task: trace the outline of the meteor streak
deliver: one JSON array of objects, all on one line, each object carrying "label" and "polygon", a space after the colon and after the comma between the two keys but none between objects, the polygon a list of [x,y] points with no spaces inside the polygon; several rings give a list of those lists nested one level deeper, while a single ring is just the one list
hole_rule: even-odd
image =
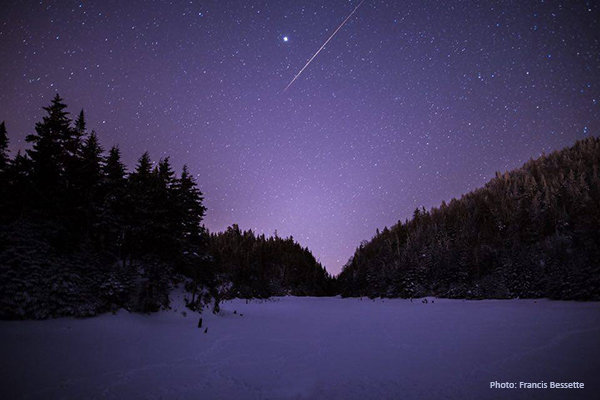
[{"label": "meteor streak", "polygon": [[362,0],[346,18],[339,26],[331,35],[319,49],[308,61],[304,66],[294,77],[291,81],[286,87],[283,91],[284,93],[289,88],[314,59],[336,34],[345,24],[352,16],[362,4],[366,0]]}]

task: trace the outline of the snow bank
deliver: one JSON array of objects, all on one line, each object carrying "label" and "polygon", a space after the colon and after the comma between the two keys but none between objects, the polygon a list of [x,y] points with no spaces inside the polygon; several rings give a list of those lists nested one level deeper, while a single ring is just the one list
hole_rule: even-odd
[{"label": "snow bank", "polygon": [[[268,301],[235,300],[223,303],[221,316],[203,313],[203,329],[197,329],[199,315],[184,309],[182,295],[178,294],[172,310],[149,316],[121,312],[82,320],[66,318],[46,321],[0,322],[0,382],[4,398],[51,399],[55,398],[190,399],[383,399],[552,398],[600,398],[600,346],[600,304],[524,300],[468,302],[438,299],[425,305],[422,301],[284,297]],[[585,389],[489,389],[492,381],[505,382],[584,382]]]}]

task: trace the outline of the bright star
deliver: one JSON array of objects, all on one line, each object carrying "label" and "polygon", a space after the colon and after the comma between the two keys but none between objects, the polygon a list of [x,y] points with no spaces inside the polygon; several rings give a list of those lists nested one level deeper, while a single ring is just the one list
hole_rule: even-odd
[{"label": "bright star", "polygon": [[284,42],[286,42],[290,39],[286,36],[284,36],[283,39]]}]

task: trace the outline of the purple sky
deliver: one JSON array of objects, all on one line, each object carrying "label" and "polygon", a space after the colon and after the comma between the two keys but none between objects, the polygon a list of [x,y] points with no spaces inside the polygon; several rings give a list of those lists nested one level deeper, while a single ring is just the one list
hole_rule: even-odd
[{"label": "purple sky", "polygon": [[74,112],[85,107],[90,128],[96,129],[105,147],[118,143],[129,166],[147,149],[155,160],[170,155],[178,169],[185,162],[196,175],[209,209],[205,222],[211,230],[222,230],[233,223],[267,234],[291,235],[314,252],[332,274],[338,273],[360,242],[373,236],[375,230],[411,216],[416,206],[432,207],[484,184],[499,170],[514,169],[530,158],[572,144],[574,140],[600,133],[600,11],[595,1],[366,1],[286,93],[281,91],[357,4],[359,0],[231,1],[60,1],[4,1],[0,15],[0,120],[6,120],[12,150],[25,147],[24,140],[57,90]]}]

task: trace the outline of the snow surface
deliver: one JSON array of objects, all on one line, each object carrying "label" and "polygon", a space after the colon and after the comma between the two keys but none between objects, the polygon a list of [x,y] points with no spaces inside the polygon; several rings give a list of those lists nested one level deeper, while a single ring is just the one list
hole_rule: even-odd
[{"label": "snow surface", "polygon": [[[0,397],[7,399],[19,398],[218,399],[407,399],[536,398],[600,398],[600,304],[541,300],[473,301],[435,299],[435,303],[424,304],[419,300],[386,300],[284,297],[265,302],[238,300],[224,303],[222,315],[203,314],[203,329],[197,329],[198,316],[183,308],[182,294],[178,294],[172,310],[148,316],[122,312],[86,319],[65,318],[43,321],[0,322]],[[490,382],[584,382],[585,389],[490,389]]]}]

